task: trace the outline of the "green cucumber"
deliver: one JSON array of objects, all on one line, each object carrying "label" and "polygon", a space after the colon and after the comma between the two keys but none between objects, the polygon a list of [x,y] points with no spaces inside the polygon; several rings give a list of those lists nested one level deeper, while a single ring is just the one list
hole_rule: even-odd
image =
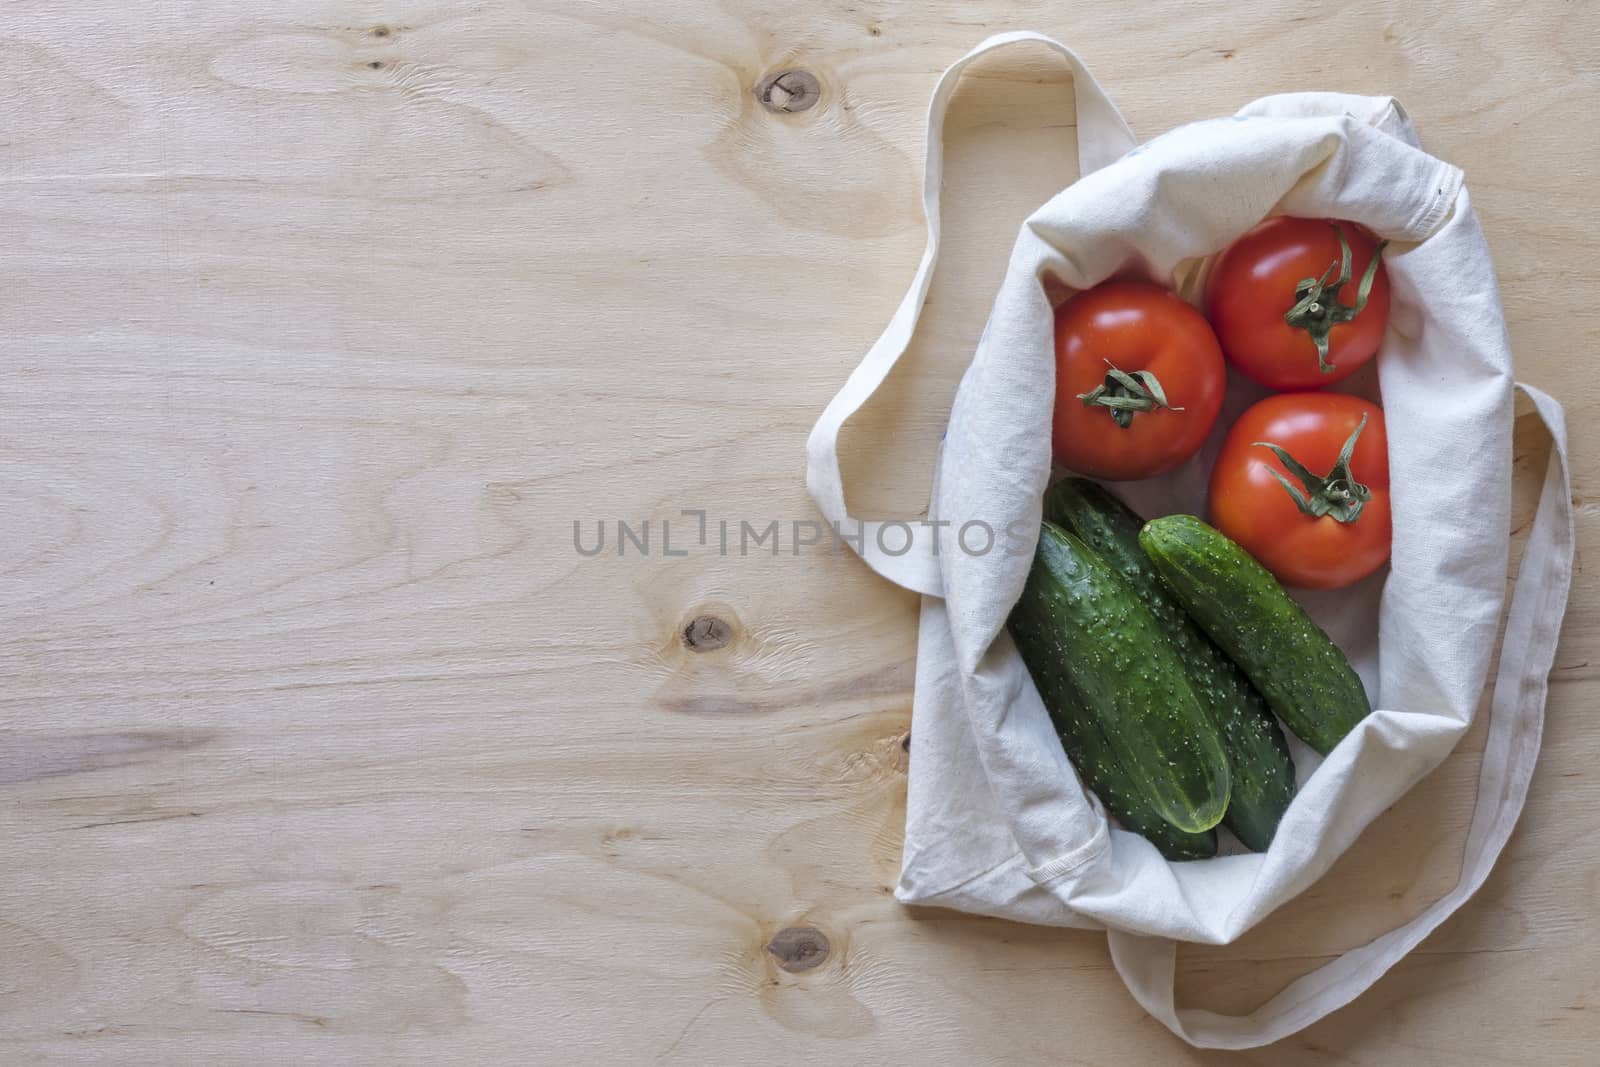
[{"label": "green cucumber", "polygon": [[1127,782],[1129,790],[1144,799],[1162,819],[1186,833],[1199,834],[1221,821],[1229,799],[1230,776],[1221,737],[1199,704],[1182,665],[1154,617],[1111,566],[1075,536],[1046,521],[1024,589],[1012,616],[1014,634],[1020,624],[1036,663],[1058,662],[1078,693]]},{"label": "green cucumber", "polygon": [[1372,710],[1361,680],[1337,645],[1320,629],[1262,565],[1238,544],[1193,516],[1177,515],[1149,521],[1141,532],[1139,542],[1179,601],[1212,639],[1242,668],[1286,726],[1316,751],[1326,755]]},{"label": "green cucumber", "polygon": [[1070,478],[1057,483],[1044,497],[1044,518],[1066,526],[1115,568],[1149,609],[1183,663],[1199,702],[1221,735],[1231,774],[1231,798],[1222,823],[1251,850],[1265,851],[1296,792],[1295,773],[1286,741],[1266,702],[1243,672],[1205,635],[1163,583],[1155,567],[1138,544],[1144,520],[1103,486],[1083,479]]},{"label": "green cucumber", "polygon": [[[1214,829],[1191,835],[1168,824],[1130,782],[1103,734],[1049,642],[1054,625],[1041,613],[1020,602],[1007,627],[1036,685],[1069,758],[1083,784],[1094,792],[1108,811],[1123,828],[1146,838],[1170,861],[1209,858],[1217,852],[1217,836]],[[1043,601],[1031,601],[1035,607]]]}]

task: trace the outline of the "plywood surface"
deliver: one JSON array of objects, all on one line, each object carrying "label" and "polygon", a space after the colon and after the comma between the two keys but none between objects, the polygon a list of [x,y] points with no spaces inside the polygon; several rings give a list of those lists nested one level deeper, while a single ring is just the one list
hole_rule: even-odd
[{"label": "plywood surface", "polygon": [[[1436,152],[1463,165],[1496,256],[1521,375],[1568,404],[1583,553],[1599,548],[1596,346],[1597,11],[1584,3],[1357,2],[1344,5],[875,2],[119,3],[9,3],[0,17],[0,1039],[0,1063],[131,1064],[666,1063],[1227,1063],[1236,1058],[1188,1051],[1126,997],[1099,938],[895,905],[917,606],[845,554],[737,552],[738,524],[811,519],[800,466],[807,427],[892,310],[918,258],[921,117],[937,71],[991,29],[1037,27],[1076,46],[1143,137],[1274,92],[1312,87],[1398,94]],[[1544,756],[1520,829],[1485,891],[1361,1001],[1298,1037],[1238,1059],[1253,1064],[1581,1064],[1600,1049],[1600,598],[1593,573],[1579,573],[1551,692]],[[909,368],[848,434],[853,497],[864,511],[914,516],[924,503],[930,456],[1020,218],[1074,174],[1070,87],[1057,63],[1028,51],[977,67],[952,111],[946,255]],[[1234,947],[1181,954],[1183,996],[1219,1010],[1246,1010],[1316,963],[1418,910],[1453,881],[1477,768],[1480,734],[1381,821],[1323,883]],[[650,557],[575,553],[573,521],[656,522]],[[786,67],[814,73],[821,102],[801,114],[771,114],[751,88]],[[1526,519],[1545,442],[1519,425],[1519,521]],[[685,508],[708,513],[708,545],[696,544]],[[729,555],[716,551],[719,520],[735,528]]]}]

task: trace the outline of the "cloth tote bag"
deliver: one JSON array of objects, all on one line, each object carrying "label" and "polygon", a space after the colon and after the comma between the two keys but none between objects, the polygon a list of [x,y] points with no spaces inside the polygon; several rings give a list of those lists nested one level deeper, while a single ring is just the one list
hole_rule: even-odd
[{"label": "cloth tote bag", "polygon": [[[1393,100],[1314,92],[1267,97],[1226,118],[1184,126],[1142,145],[1072,51],[1035,33],[992,36],[944,72],[930,102],[923,195],[929,243],[894,318],[821,416],[808,441],[808,486],[822,512],[880,576],[922,594],[905,841],[897,899],[1029,922],[1106,929],[1114,965],[1139,1003],[1182,1038],[1199,1047],[1250,1048],[1288,1036],[1354,999],[1481,886],[1520,814],[1538,751],[1549,675],[1570,582],[1574,544],[1562,408],[1543,392],[1516,384],[1493,267],[1460,170],[1423,152],[1406,114]],[[1387,240],[1392,316],[1376,369],[1387,418],[1393,505],[1391,567],[1351,589],[1302,597],[1313,617],[1342,645],[1365,682],[1375,710],[1323,760],[1293,741],[1301,787],[1268,852],[1169,864],[1143,838],[1115,829],[1078,781],[1003,624],[1025,581],[1051,467],[1050,430],[1054,389],[1053,310],[1045,278],[1077,291],[1128,273],[1174,285],[1249,228],[1269,213],[1354,220]],[[836,450],[840,427],[872,394],[907,347],[925,299],[938,251],[943,117],[962,68],[984,53],[1021,41],[1045,45],[1066,60],[1074,77],[1081,176],[1023,224],[983,336],[959,386],[936,467],[929,516],[941,526],[859,520],[847,512]],[[1458,884],[1415,918],[1299,978],[1250,1015],[1234,1016],[1181,1007],[1174,998],[1176,941],[1227,944],[1314,882],[1373,819],[1446,757],[1471,724],[1494,657],[1508,562],[1514,388],[1525,392],[1555,441],[1511,601],[1489,704],[1491,721]],[[1166,477],[1118,487],[1145,515],[1204,511],[1205,472],[1231,417],[1261,393],[1235,376],[1221,419],[1202,454]],[[965,551],[956,539],[963,524],[1029,531],[1020,551]]]}]

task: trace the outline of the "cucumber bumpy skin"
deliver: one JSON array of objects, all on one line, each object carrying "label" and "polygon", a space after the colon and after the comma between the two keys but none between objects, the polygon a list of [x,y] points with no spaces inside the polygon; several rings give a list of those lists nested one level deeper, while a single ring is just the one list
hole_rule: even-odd
[{"label": "cucumber bumpy skin", "polygon": [[1240,546],[1194,516],[1178,515],[1151,520],[1140,533],[1140,544],[1191,617],[1242,668],[1286,726],[1319,753],[1326,755],[1372,710],[1362,682],[1343,653],[1257,560]]},{"label": "cucumber bumpy skin", "polygon": [[1185,833],[1203,833],[1220,822],[1229,801],[1230,776],[1220,735],[1200,706],[1181,664],[1153,616],[1109,565],[1075,536],[1046,521],[1020,602],[1038,621],[1036,657],[1058,661],[1080,695],[1132,789],[1166,821]]},{"label": "cucumber bumpy skin", "polygon": [[1008,619],[1008,630],[1031,675],[1063,743],[1064,748],[1082,783],[1094,792],[1123,828],[1147,838],[1166,859],[1178,861],[1209,858],[1217,852],[1217,836],[1214,829],[1191,835],[1167,823],[1132,785],[1059,659],[1053,653],[1050,642],[1054,624],[1041,608],[1045,599],[1025,593]]},{"label": "cucumber bumpy skin", "polygon": [[1044,518],[1068,527],[1115,569],[1150,610],[1186,668],[1196,697],[1222,736],[1231,774],[1231,798],[1222,823],[1253,851],[1266,851],[1296,791],[1295,773],[1287,743],[1267,703],[1245,675],[1201,630],[1163,583],[1158,572],[1137,541],[1145,520],[1100,484],[1076,477],[1057,482],[1045,496]]}]

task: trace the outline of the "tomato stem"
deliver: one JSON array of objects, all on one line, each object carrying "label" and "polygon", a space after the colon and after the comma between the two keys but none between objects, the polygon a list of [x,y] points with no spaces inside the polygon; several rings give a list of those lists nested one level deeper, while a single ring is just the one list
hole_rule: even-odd
[{"label": "tomato stem", "polygon": [[1258,446],[1269,448],[1301,484],[1297,486],[1282,473],[1274,469],[1269,471],[1295,501],[1301,512],[1313,518],[1330,517],[1341,523],[1353,523],[1358,519],[1371,494],[1369,487],[1356,481],[1350,469],[1350,464],[1356,442],[1367,424],[1368,416],[1364,413],[1357,427],[1345,442],[1333,467],[1327,475],[1319,477],[1302,465],[1284,448],[1269,442],[1253,442]]},{"label": "tomato stem", "polygon": [[1332,373],[1335,369],[1328,359],[1330,334],[1333,327],[1352,320],[1365,308],[1387,240],[1378,243],[1361,277],[1355,305],[1340,304],[1339,294],[1352,277],[1352,254],[1350,246],[1338,223],[1330,223],[1337,236],[1341,251],[1340,259],[1331,264],[1320,278],[1305,278],[1297,284],[1295,292],[1296,303],[1284,316],[1285,321],[1293,327],[1306,330],[1317,347],[1319,369],[1323,373]]},{"label": "tomato stem", "polygon": [[1104,381],[1089,392],[1076,395],[1086,407],[1104,407],[1109,409],[1112,418],[1118,426],[1125,429],[1130,427],[1135,413],[1151,411],[1160,408],[1176,411],[1185,409],[1171,406],[1157,377],[1149,370],[1140,370],[1129,373],[1121,371],[1107,360],[1108,372]]}]

